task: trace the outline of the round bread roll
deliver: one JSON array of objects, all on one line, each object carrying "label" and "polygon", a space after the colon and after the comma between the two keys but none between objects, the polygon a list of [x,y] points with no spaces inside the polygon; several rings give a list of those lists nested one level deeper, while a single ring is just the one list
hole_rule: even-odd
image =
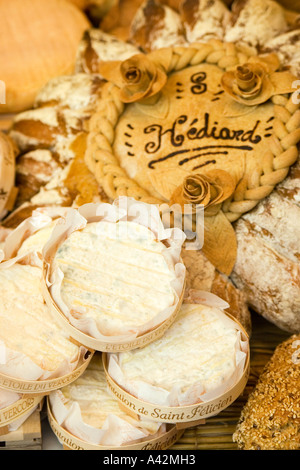
[{"label": "round bread roll", "polygon": [[6,87],[6,103],[0,105],[0,113],[19,112],[31,107],[38,92],[51,78],[73,72],[78,45],[84,32],[90,25],[85,15],[75,6],[66,0],[11,0],[8,2],[0,1],[0,15],[2,22],[0,33],[0,76]]}]

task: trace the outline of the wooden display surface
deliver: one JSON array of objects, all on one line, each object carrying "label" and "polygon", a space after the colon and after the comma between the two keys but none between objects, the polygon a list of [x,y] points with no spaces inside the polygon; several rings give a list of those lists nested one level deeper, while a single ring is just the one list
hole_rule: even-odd
[{"label": "wooden display surface", "polygon": [[207,419],[206,424],[187,429],[182,436],[169,450],[238,450],[237,446],[232,440],[232,436],[235,430],[242,409],[250,393],[253,389],[265,365],[271,357],[277,345],[282,342],[291,335],[281,330],[263,318],[254,313],[252,315],[252,335],[250,341],[250,374],[247,385],[242,395],[230,406],[216,416],[211,418]]},{"label": "wooden display surface", "polygon": [[33,412],[20,428],[7,434],[0,436],[0,450],[42,450],[42,438],[40,410],[38,409],[34,412]]}]

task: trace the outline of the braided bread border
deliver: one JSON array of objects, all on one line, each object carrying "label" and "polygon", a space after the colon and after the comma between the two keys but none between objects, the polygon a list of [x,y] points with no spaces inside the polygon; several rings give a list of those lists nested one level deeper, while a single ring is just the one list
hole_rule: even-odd
[{"label": "braided bread border", "polygon": [[[275,186],[287,176],[290,166],[295,163],[298,157],[298,150],[297,145],[300,140],[300,113],[299,104],[292,103],[292,95],[274,95],[271,99],[274,105],[273,135],[270,139],[269,150],[261,157],[262,164],[260,169],[255,169],[251,175],[239,182],[233,195],[223,203],[222,209],[230,222],[234,222],[243,214],[254,208],[258,203],[272,192]],[[124,104],[119,98],[119,88],[111,83],[106,83],[102,92],[102,98],[98,101],[97,109],[89,123],[89,132],[85,160],[88,167],[109,197],[113,199],[123,195],[148,203],[159,204],[166,202],[154,197],[128,176],[125,170],[121,168],[119,162],[112,149],[117,123],[125,108]],[[172,52],[172,58],[166,72],[167,74],[184,69],[188,66],[195,66],[204,62],[216,65],[225,72],[238,65],[244,64],[254,54],[252,50],[239,47],[231,43],[224,43],[218,40],[212,40],[208,42],[192,44],[188,47],[179,47],[169,48]]]}]

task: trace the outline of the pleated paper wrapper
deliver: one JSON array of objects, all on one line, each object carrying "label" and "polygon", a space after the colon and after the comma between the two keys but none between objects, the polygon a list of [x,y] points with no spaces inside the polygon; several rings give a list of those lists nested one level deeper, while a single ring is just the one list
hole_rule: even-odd
[{"label": "pleated paper wrapper", "polygon": [[[84,449],[87,450],[131,450],[154,449],[167,449],[181,436],[182,432],[173,425],[151,422],[150,428],[143,424],[144,418],[135,415],[136,426],[132,417],[129,422],[124,417],[125,409],[120,408],[123,413],[119,415],[111,410],[100,429],[85,422],[81,412],[80,404],[74,400],[68,409],[64,403],[64,396],[61,391],[57,391],[50,394],[47,399],[48,420],[52,429],[59,441],[63,444],[64,448],[76,450]],[[117,399],[116,403],[118,407]]]},{"label": "pleated paper wrapper", "polygon": [[[15,229],[6,230],[0,246],[0,261],[2,262],[14,259],[16,263],[20,260],[24,263],[43,268],[42,255],[42,251],[43,247],[51,233],[57,220],[62,217],[65,217],[69,209],[70,208],[57,206],[58,207],[43,207],[33,210],[32,215],[19,224]],[[41,233],[40,239],[37,239],[37,233]],[[27,242],[32,238],[32,243]]]},{"label": "pleated paper wrapper", "polygon": [[[98,351],[118,351],[135,349],[153,341],[158,337],[162,336],[173,322],[183,300],[185,281],[185,267],[180,258],[181,248],[186,236],[180,229],[165,229],[161,220],[159,212],[156,206],[139,202],[131,198],[121,197],[112,204],[104,203],[92,203],[86,204],[77,209],[69,211],[66,217],[56,224],[51,236],[43,251],[44,267],[43,271],[44,283],[44,297],[48,305],[64,322],[65,326],[73,338],[84,345]],[[126,331],[122,334],[108,336],[101,333],[94,319],[90,317],[82,318],[76,318],[63,300],[61,294],[61,287],[63,280],[63,272],[58,268],[52,268],[53,261],[58,248],[74,231],[83,229],[87,224],[100,221],[109,222],[115,225],[119,221],[133,222],[149,228],[155,235],[156,239],[163,242],[167,248],[162,252],[168,264],[174,272],[175,276],[171,284],[175,295],[175,300],[172,305],[164,309],[144,325],[138,327],[133,331]]]},{"label": "pleated paper wrapper", "polygon": [[[19,351],[9,348],[4,341],[0,340],[0,389],[15,392],[21,394],[23,398],[28,395],[47,395],[53,390],[59,389],[64,385],[73,381],[80,375],[81,375],[87,366],[93,354],[93,350],[88,350],[85,346],[77,345],[77,351],[74,357],[63,360],[56,370],[45,370],[33,361],[30,357]],[[22,263],[27,258],[27,254],[21,256],[17,256],[0,263],[0,270],[8,270],[16,264]],[[66,332],[62,329],[64,336],[67,337]],[[42,271],[40,268],[41,274],[42,279]],[[36,266],[35,269],[40,269]]]}]

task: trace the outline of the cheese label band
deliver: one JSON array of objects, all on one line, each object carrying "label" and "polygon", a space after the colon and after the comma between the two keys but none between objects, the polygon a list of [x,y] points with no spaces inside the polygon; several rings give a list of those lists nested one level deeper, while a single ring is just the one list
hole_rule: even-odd
[{"label": "cheese label band", "polygon": [[10,405],[0,410],[0,428],[5,427],[12,423],[16,420],[20,418],[24,415],[28,413],[41,403],[43,399],[43,396],[34,396],[22,398],[18,400]]},{"label": "cheese label band", "polygon": [[103,353],[103,365],[108,386],[113,395],[122,403],[122,407],[132,414],[139,415],[155,421],[167,423],[178,424],[182,429],[182,424],[185,423],[185,427],[194,426],[196,422],[199,423],[199,421],[216,415],[229,406],[238,398],[243,391],[247,383],[250,369],[249,358],[249,352],[248,350],[247,358],[243,373],[237,383],[223,394],[211,400],[190,405],[174,407],[166,406],[162,406],[148,402],[143,401],[135,397],[126,391],[113,380],[108,373],[107,366],[107,356]]},{"label": "cheese label band", "polygon": [[67,431],[57,423],[52,413],[49,401],[47,399],[47,407],[49,423],[52,430],[58,439],[63,445],[64,449],[71,450],[162,450],[170,448],[181,436],[183,434],[183,430],[178,430],[175,426],[171,426],[169,430],[165,433],[152,439],[139,441],[135,444],[118,446],[110,446],[108,447],[94,444],[83,441]]},{"label": "cheese label band", "polygon": [[51,379],[45,380],[24,380],[16,378],[2,374],[0,374],[0,388],[22,394],[22,398],[25,398],[35,396],[43,396],[47,395],[52,391],[59,389],[67,385],[77,379],[84,372],[88,365],[92,357],[93,353],[89,350],[89,355],[80,366],[79,366],[70,373],[63,376]]}]

